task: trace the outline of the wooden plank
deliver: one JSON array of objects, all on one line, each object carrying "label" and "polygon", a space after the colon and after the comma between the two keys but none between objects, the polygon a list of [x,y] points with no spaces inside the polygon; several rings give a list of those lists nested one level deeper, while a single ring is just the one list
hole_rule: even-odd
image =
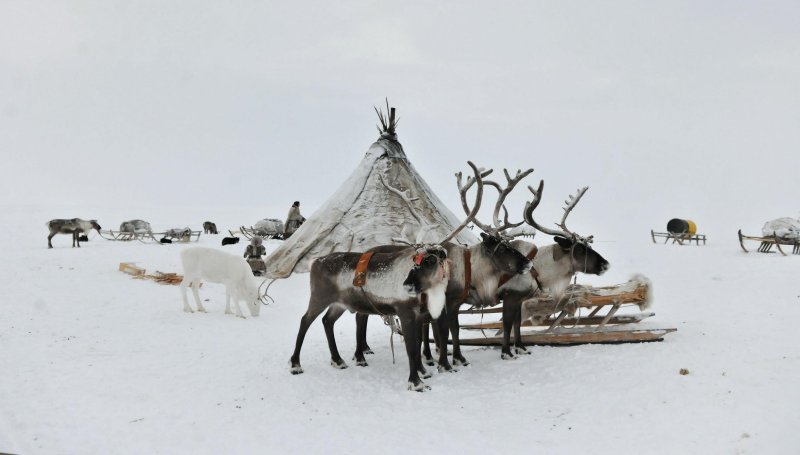
[{"label": "wooden plank", "polygon": [[[606,324],[619,324],[638,323],[656,314],[651,312],[628,315],[620,315],[612,317]],[[576,318],[572,317],[564,319],[562,323],[564,326],[581,325],[597,325],[603,320],[603,316],[595,316],[593,317],[586,317]],[[472,330],[502,329],[503,325],[502,320],[498,322],[491,322],[479,324],[467,324],[460,327],[461,329]],[[540,326],[548,326],[552,323],[552,319],[547,319],[538,324]],[[532,327],[532,323],[529,319],[522,322],[522,327]]]},{"label": "wooden plank", "polygon": [[119,266],[118,270],[124,273],[135,276],[143,276],[145,273],[145,269],[141,268],[137,266],[133,263],[127,262],[121,262]]},{"label": "wooden plank", "polygon": [[[677,331],[676,327],[663,329],[612,330],[594,331],[574,329],[570,330],[560,330],[553,332],[542,332],[522,334],[522,341],[524,345],[568,345],[614,343],[620,343],[654,341],[661,341],[665,335]],[[459,344],[469,346],[502,346],[502,337],[486,337],[484,338],[461,339]]]}]

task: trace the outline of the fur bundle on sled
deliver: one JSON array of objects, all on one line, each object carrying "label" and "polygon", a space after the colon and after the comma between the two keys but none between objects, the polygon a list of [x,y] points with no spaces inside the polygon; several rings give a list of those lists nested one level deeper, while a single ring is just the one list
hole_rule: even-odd
[{"label": "fur bundle on sled", "polygon": [[540,293],[530,299],[525,300],[522,304],[522,319],[530,319],[537,325],[552,315],[559,313],[565,309],[570,316],[575,315],[579,307],[585,307],[608,302],[610,298],[625,303],[637,305],[642,312],[652,306],[653,298],[653,290],[651,281],[645,276],[641,274],[635,274],[628,282],[613,286],[596,288],[582,285],[569,285],[562,294]]}]

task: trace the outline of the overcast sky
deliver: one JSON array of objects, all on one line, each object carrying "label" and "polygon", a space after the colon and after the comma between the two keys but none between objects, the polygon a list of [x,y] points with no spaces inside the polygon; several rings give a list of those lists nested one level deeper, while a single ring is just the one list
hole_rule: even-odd
[{"label": "overcast sky", "polygon": [[534,179],[547,181],[541,217],[556,218],[566,194],[585,184],[592,187],[574,216],[577,230],[612,229],[616,222],[661,228],[673,216],[694,218],[701,227],[712,225],[756,231],[766,219],[800,214],[800,2],[621,2],[520,1],[352,2],[57,1],[0,1],[0,202],[26,204],[91,202],[95,204],[148,204],[181,203],[264,207],[264,216],[283,217],[290,203],[299,198],[310,213],[346,179],[376,136],[374,107],[388,97],[402,118],[397,132],[410,160],[452,210],[459,211],[453,175],[469,158],[484,167],[535,168]]}]

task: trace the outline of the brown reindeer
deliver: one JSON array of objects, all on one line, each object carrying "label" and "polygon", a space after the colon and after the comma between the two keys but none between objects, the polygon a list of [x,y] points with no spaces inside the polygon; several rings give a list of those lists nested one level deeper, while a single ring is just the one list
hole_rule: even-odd
[{"label": "brown reindeer", "polygon": [[[372,251],[366,254],[358,253],[333,253],[314,261],[310,270],[311,292],[308,309],[301,319],[295,349],[290,361],[292,374],[302,373],[299,356],[305,334],[316,317],[327,309],[323,322],[331,354],[331,366],[342,369],[347,367],[337,348],[333,331],[336,320],[347,310],[361,314],[396,315],[400,320],[409,362],[408,390],[423,391],[429,389],[420,378],[418,368],[420,364],[419,331],[421,321],[428,317],[438,318],[445,306],[445,292],[450,274],[446,251],[440,244],[448,242],[475,217],[479,203],[476,208],[457,228],[438,244],[405,246],[390,245],[389,251]],[[365,280],[359,283],[355,278],[360,264],[366,262],[366,267],[362,273]],[[469,163],[476,175],[476,180],[480,180],[480,173],[473,164]],[[482,185],[479,190],[482,197]]]},{"label": "brown reindeer", "polygon": [[[526,223],[544,234],[553,235],[556,243],[539,249],[533,243],[517,240],[512,245],[523,254],[533,258],[533,267],[530,273],[511,277],[499,288],[498,296],[503,302],[503,345],[500,358],[511,359],[515,354],[530,354],[522,343],[520,331],[521,321],[521,305],[523,301],[534,296],[538,291],[547,291],[559,298],[567,287],[575,273],[602,275],[610,266],[609,262],[592,248],[593,236],[583,237],[566,228],[566,219],[588,189],[588,187],[581,188],[565,202],[564,213],[561,220],[557,225],[561,229],[551,229],[543,227],[534,220],[533,212],[540,202],[544,184],[541,180],[538,189],[528,188],[533,194],[533,200],[527,203],[523,215]],[[510,337],[513,328],[515,351],[510,350]]]},{"label": "brown reindeer", "polygon": [[[504,200],[519,182],[534,170],[525,171],[518,171],[513,179],[506,170],[507,185],[504,189],[498,183],[482,180],[493,171],[476,174],[476,178],[469,177],[466,184],[462,185],[461,173],[456,175],[463,208],[467,214],[476,213],[482,198],[483,183],[496,187],[500,193],[495,206],[493,218],[494,226],[483,224],[472,215],[474,224],[482,230],[480,243],[469,247],[448,243],[444,245],[448,253],[451,274],[445,294],[446,304],[444,317],[438,319],[435,325],[439,346],[439,371],[455,371],[447,357],[446,345],[448,338],[448,328],[453,338],[453,363],[460,365],[470,364],[460,351],[458,309],[464,302],[479,307],[495,305],[500,277],[506,274],[518,274],[527,272],[531,266],[530,261],[510,244],[509,238],[502,233],[508,229],[522,224],[508,222],[508,213],[504,206]],[[366,318],[358,318],[357,323],[357,344],[356,359],[363,359],[363,354],[360,350],[366,348]],[[466,199],[466,195],[471,186],[477,183],[478,195],[474,208],[470,209]],[[428,364],[433,366],[433,361],[426,335],[423,353]],[[505,210],[504,222],[500,221],[499,213],[501,209]],[[422,334],[427,335],[428,327],[422,327]],[[384,250],[391,247],[378,247]],[[423,369],[421,363],[418,368]]]}]

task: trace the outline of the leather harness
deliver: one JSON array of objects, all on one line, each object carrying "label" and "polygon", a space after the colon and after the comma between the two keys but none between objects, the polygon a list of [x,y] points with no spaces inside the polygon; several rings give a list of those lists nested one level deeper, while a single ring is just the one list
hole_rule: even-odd
[{"label": "leather harness", "polygon": [[357,264],[355,271],[355,275],[353,281],[353,285],[356,287],[362,287],[366,284],[366,280],[367,268],[372,257],[375,251],[370,251],[362,254]]},{"label": "leather harness", "polygon": [[471,270],[471,252],[469,249],[465,249],[463,254],[464,266],[464,291],[462,296],[461,301],[462,302],[466,301],[470,291],[472,275]]},{"label": "leather harness", "polygon": [[[534,244],[531,250],[526,256],[527,261],[533,261],[538,252],[538,247]],[[501,277],[498,284],[498,288],[502,286],[510,280],[516,275],[512,274],[506,274]],[[539,289],[542,288],[541,284],[538,279],[539,275],[538,271],[535,268],[531,267],[530,273],[536,282]]]}]

